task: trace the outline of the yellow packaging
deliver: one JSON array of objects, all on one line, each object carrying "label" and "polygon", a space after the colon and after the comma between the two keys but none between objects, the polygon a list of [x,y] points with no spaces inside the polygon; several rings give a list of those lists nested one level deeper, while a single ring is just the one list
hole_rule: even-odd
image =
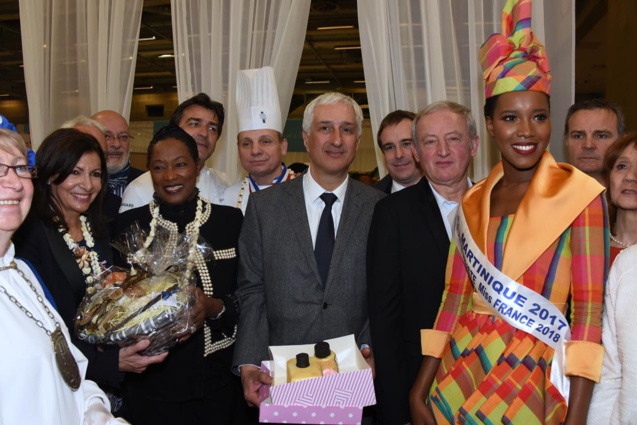
[{"label": "yellow packaging", "polygon": [[287,381],[290,383],[323,376],[321,369],[317,360],[315,357],[311,357],[306,353],[299,353],[296,357],[287,361]]}]

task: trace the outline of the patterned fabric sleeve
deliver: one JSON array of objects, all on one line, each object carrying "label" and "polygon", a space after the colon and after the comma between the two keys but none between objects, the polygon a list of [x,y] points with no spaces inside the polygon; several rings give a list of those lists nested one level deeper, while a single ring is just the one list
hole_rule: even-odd
[{"label": "patterned fabric sleeve", "polygon": [[601,343],[601,322],[604,286],[607,278],[609,258],[609,237],[608,220],[604,198],[601,194],[587,207],[573,223],[571,230],[572,278],[571,290],[572,296],[571,307],[572,339]]},{"label": "patterned fabric sleeve", "polygon": [[453,240],[451,242],[447,264],[445,283],[445,289],[441,303],[440,309],[434,327],[435,330],[451,333],[460,317],[468,310],[470,301],[472,297],[473,287],[467,273],[462,257],[458,251]]},{"label": "patterned fabric sleeve", "polygon": [[603,194],[593,200],[573,223],[571,230],[572,275],[571,292],[571,326],[572,341],[566,343],[566,374],[570,376],[581,376],[598,382],[600,377],[603,354],[603,348],[601,344],[601,326],[604,286],[607,278],[609,259],[609,234],[608,219],[605,200]]}]

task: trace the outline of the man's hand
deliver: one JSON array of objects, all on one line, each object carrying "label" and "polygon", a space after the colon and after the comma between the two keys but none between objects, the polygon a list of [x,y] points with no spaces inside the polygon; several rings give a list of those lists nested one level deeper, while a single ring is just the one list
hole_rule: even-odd
[{"label": "man's hand", "polygon": [[374,379],[375,377],[375,363],[372,349],[370,347],[366,347],[361,350],[361,352],[367,363],[371,368],[372,370],[372,375]]},{"label": "man's hand", "polygon": [[141,373],[145,371],[149,365],[163,362],[169,352],[162,353],[157,355],[151,356],[140,355],[139,353],[145,349],[150,345],[150,340],[142,340],[133,345],[121,348],[119,351],[119,371],[126,372]]},{"label": "man's hand", "polygon": [[257,367],[250,365],[243,365],[240,370],[242,386],[245,399],[250,406],[257,407],[260,405],[258,390],[263,385],[272,385],[272,378],[266,373],[260,371]]}]

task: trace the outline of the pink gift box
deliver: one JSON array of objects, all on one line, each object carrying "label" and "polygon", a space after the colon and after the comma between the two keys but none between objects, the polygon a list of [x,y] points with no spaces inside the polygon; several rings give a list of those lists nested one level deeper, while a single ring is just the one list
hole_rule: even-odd
[{"label": "pink gift box", "polygon": [[285,363],[299,352],[313,353],[313,345],[286,346],[270,347],[270,352],[274,360],[262,362],[261,370],[273,376],[273,386],[262,386],[259,392],[260,404],[259,421],[265,423],[324,424],[360,424],[364,406],[374,405],[376,401],[371,368],[367,364],[356,345],[353,334],[349,336],[327,340],[336,355],[340,373],[333,375],[291,383],[287,383]]}]

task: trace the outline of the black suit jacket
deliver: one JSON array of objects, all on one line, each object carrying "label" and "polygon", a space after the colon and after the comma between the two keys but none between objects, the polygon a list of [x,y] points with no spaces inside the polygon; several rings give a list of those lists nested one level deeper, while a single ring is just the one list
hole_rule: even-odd
[{"label": "black suit jacket", "polygon": [[374,188],[375,188],[389,195],[391,192],[393,181],[391,175],[387,174],[385,177],[375,184],[374,183]]},{"label": "black suit jacket", "polygon": [[367,267],[370,327],[376,366],[376,379],[377,411],[383,424],[404,424],[410,422],[408,402],[408,393],[418,373],[422,360],[420,338],[420,329],[433,327],[444,290],[446,261],[450,243],[439,208],[427,179],[423,178],[418,183],[393,194],[377,203],[372,220],[368,242]]},{"label": "black suit jacket", "polygon": [[[114,346],[104,347],[104,351],[99,351],[96,345],[89,344],[75,338],[74,321],[77,309],[84,296],[86,289],[85,279],[65,241],[57,228],[46,226],[34,213],[30,213],[28,217],[13,238],[16,249],[16,256],[28,260],[35,268],[50,292],[57,306],[58,312],[62,317],[72,336],[72,341],[89,360],[88,368],[86,377],[99,383],[114,388],[118,388],[124,376],[119,370],[119,348]],[[101,258],[105,259],[108,265],[112,265],[112,251],[107,237],[95,239],[95,245]]]}]

